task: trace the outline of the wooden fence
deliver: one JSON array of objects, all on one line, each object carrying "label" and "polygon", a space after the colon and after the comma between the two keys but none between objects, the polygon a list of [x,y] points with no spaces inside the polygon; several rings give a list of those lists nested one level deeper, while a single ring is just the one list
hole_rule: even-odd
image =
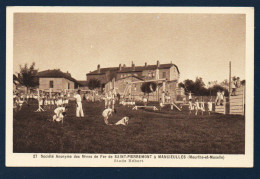
[{"label": "wooden fence", "polygon": [[245,115],[245,88],[246,87],[242,86],[241,87],[236,89],[236,95],[234,96],[230,96],[230,114]]}]

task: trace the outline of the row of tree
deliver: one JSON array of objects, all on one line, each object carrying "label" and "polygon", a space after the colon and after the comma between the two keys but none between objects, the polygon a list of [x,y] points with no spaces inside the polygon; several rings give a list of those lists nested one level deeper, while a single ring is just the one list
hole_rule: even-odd
[{"label": "row of tree", "polygon": [[[216,95],[219,90],[225,92],[225,96],[228,96],[228,90],[229,84],[228,80],[224,80],[223,82],[219,83],[216,82],[218,81],[210,82],[209,83],[207,88],[201,77],[197,77],[195,80],[195,81],[188,79],[187,79],[177,85],[180,85],[178,86],[184,88],[186,93],[188,93],[190,92],[198,96],[212,96]],[[245,80],[242,80],[241,83],[243,85],[245,84]]]}]

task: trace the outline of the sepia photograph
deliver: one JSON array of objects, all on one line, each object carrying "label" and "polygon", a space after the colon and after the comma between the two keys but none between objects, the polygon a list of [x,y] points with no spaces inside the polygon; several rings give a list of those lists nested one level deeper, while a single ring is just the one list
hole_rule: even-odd
[{"label": "sepia photograph", "polygon": [[[58,159],[75,160],[77,155],[81,160],[93,162],[87,164],[83,162],[82,166],[158,166],[178,166],[177,162],[181,162],[180,166],[198,166],[199,161],[203,160],[202,164],[207,167],[206,161],[212,162],[209,166],[225,166],[224,162],[230,157],[249,160],[249,164],[245,162],[245,166],[252,166],[253,146],[253,39],[248,34],[253,31],[253,8],[223,8],[223,12],[215,8],[194,8],[189,12],[188,8],[125,8],[70,8],[54,7],[47,11],[47,7],[36,8],[10,7],[9,12],[10,16],[9,26],[12,30],[8,31],[7,52],[11,55],[7,59],[7,82],[9,87],[7,97],[7,152],[13,155],[39,160],[39,166],[51,166],[51,160]],[[102,163],[102,159],[110,161],[108,165]],[[235,161],[227,166],[236,166]],[[166,160],[167,164],[158,164]],[[14,162],[15,156],[10,161]]]}]

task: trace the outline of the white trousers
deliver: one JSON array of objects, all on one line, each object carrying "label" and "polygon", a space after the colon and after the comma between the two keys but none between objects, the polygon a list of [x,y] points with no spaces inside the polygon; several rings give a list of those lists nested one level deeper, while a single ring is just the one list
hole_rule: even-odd
[{"label": "white trousers", "polygon": [[76,115],[76,117],[84,117],[84,115],[82,107],[82,103],[81,102],[77,102]]}]

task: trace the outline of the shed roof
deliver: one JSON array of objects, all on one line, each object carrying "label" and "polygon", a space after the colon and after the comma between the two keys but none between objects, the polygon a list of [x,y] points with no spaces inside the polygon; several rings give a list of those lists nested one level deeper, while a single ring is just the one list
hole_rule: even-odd
[{"label": "shed roof", "polygon": [[78,81],[72,77],[71,76],[69,73],[65,73],[59,70],[60,69],[55,69],[53,70],[47,70],[39,72],[38,72],[37,76],[40,78],[63,78],[67,79],[76,83],[78,83]]}]

